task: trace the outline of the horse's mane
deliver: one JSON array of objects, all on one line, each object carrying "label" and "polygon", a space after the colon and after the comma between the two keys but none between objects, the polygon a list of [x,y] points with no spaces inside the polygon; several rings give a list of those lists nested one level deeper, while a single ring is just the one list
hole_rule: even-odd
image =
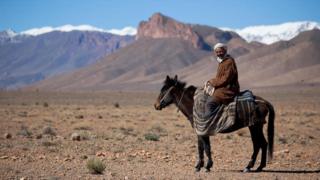
[{"label": "horse's mane", "polygon": [[186,88],[187,91],[190,92],[194,93],[196,89],[196,87],[192,85],[190,85],[186,87],[187,83],[183,81],[180,80],[168,79],[165,81],[165,85],[166,84],[170,86],[173,85],[178,88],[178,89],[183,90]]}]

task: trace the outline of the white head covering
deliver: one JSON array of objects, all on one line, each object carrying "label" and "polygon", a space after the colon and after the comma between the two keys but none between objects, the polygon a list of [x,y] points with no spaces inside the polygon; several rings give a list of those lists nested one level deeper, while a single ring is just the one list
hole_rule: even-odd
[{"label": "white head covering", "polygon": [[214,47],[214,51],[215,50],[218,48],[224,48],[227,52],[227,46],[225,44],[221,43],[217,43]]}]

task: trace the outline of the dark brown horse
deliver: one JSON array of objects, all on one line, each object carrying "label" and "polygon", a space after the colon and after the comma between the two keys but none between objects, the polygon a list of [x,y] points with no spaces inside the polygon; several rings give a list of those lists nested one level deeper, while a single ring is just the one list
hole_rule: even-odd
[{"label": "dark brown horse", "polygon": [[[266,166],[267,152],[267,148],[270,161],[272,158],[273,150],[274,128],[274,123],[275,115],[273,106],[267,101],[260,97],[255,96],[255,100],[257,105],[256,117],[259,118],[261,123],[257,123],[249,127],[250,132],[253,145],[253,153],[250,160],[248,164],[242,172],[250,172],[254,165],[258,154],[260,149],[262,150],[261,162],[259,167],[255,170],[258,172],[261,171]],[[178,80],[176,75],[173,79],[167,76],[159,95],[154,105],[156,110],[161,110],[169,105],[174,103],[178,108],[187,118],[193,128],[193,107],[194,101],[193,97],[196,89],[196,87],[192,86],[186,87],[186,83],[179,81]],[[200,171],[201,168],[204,167],[204,151],[208,157],[208,161],[206,165],[206,171],[210,171],[210,169],[213,165],[213,161],[211,155],[211,149],[209,136],[198,136],[198,148],[199,158],[197,163],[195,167],[196,171]],[[268,143],[266,140],[263,133],[263,126],[265,119],[269,113],[268,126]],[[222,133],[227,133],[232,132],[243,127],[233,127],[231,130]]]}]

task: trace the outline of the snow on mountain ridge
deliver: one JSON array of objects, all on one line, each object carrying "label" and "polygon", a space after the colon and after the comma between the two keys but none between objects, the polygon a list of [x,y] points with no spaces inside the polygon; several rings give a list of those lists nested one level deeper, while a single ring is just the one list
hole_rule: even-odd
[{"label": "snow on mountain ridge", "polygon": [[249,42],[256,41],[267,44],[271,44],[278,41],[283,40],[290,40],[301,32],[314,29],[316,28],[320,29],[320,24],[316,22],[308,21],[301,21],[299,22],[289,22],[277,25],[270,25],[250,26],[242,29],[238,29],[222,28],[221,29],[230,31],[234,31],[240,35],[242,37]]},{"label": "snow on mountain ridge", "polygon": [[75,26],[68,24],[69,25],[65,25],[57,27],[52,27],[48,26],[40,28],[35,28],[24,31],[18,34],[24,35],[28,35],[35,36],[47,33],[54,31],[68,32],[76,30],[81,31],[91,31],[106,32],[119,35],[135,35],[136,33],[136,29],[132,27],[126,27],[122,29],[115,29],[107,30],[99,28],[89,25],[83,25]]}]

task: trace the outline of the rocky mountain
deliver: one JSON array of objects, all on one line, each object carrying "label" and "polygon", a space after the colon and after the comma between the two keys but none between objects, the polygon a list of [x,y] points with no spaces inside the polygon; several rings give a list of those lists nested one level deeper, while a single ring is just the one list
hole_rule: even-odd
[{"label": "rocky mountain", "polygon": [[1,42],[0,47],[0,88],[12,89],[24,86],[38,81],[54,75],[72,71],[96,62],[100,58],[114,52],[118,49],[127,45],[134,41],[134,36],[122,36],[114,35],[109,33],[92,31],[71,31],[69,32],[54,31],[36,36],[18,35],[10,35],[10,33],[5,32],[0,35]]},{"label": "rocky mountain", "polygon": [[137,33],[136,38],[139,39],[147,37],[156,38],[176,38],[185,40],[191,42],[194,47],[200,49],[205,48],[205,44],[202,39],[196,32],[192,30],[192,26],[190,25],[179,22],[169,17],[165,16],[160,13],[155,13],[154,15],[150,17],[148,21],[144,21],[140,22]]},{"label": "rocky mountain", "polygon": [[[241,87],[244,89],[255,87],[278,86],[288,86],[320,84],[319,73],[319,46],[320,42],[319,38],[320,34],[319,30],[305,31],[289,41],[281,41],[270,45],[266,45],[256,42],[248,43],[237,34],[229,31],[224,31],[214,27],[199,25],[184,24],[157,13],[150,18],[148,22],[140,23],[137,40],[131,44],[110,55],[100,59],[99,62],[73,72],[53,77],[36,84],[28,89],[32,89],[62,91],[92,91],[119,90],[126,91],[137,90],[141,91],[154,90],[158,90],[164,78],[167,74],[171,75],[178,74],[179,78],[186,81],[190,84],[198,85],[202,86],[203,82],[215,76],[216,69],[218,64],[212,55],[212,52],[207,50],[205,46],[211,46],[217,42],[225,42],[229,47],[230,54],[235,57],[237,62]],[[196,34],[204,46],[196,46],[191,36],[181,36],[184,34]],[[173,31],[177,27],[181,29]],[[172,21],[168,24],[163,22]],[[162,30],[157,31],[157,27]],[[154,28],[154,31],[149,30]]]}]

